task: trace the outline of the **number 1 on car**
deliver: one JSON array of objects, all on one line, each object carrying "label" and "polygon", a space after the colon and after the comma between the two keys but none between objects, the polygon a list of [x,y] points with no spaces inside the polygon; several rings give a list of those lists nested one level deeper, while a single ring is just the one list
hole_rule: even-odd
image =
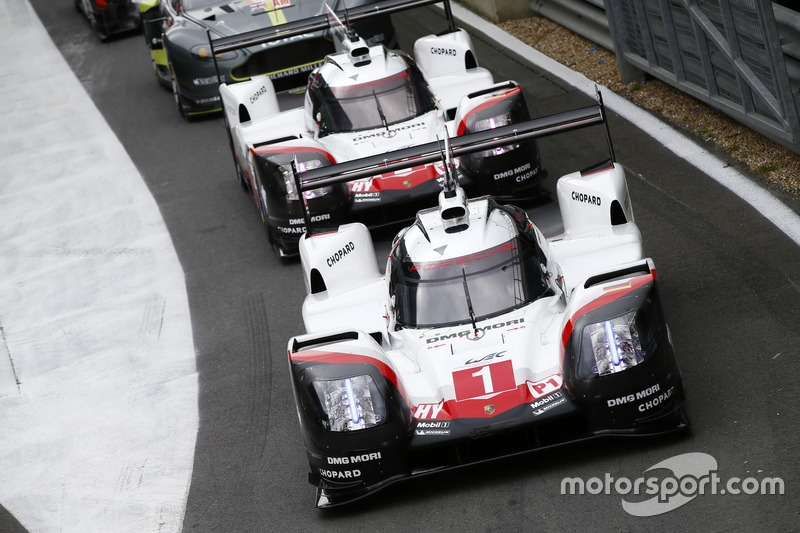
[{"label": "number 1 on car", "polygon": [[469,368],[456,371],[452,373],[457,402],[499,392],[516,389],[516,383],[512,362],[509,360],[485,365],[478,368]]}]

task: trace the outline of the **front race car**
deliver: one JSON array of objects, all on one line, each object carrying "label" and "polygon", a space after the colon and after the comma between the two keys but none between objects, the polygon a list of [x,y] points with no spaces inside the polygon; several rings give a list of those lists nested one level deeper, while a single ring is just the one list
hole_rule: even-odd
[{"label": "front race car", "polygon": [[[358,315],[360,308],[347,306],[358,329],[324,330],[294,339],[288,349],[296,402],[301,416],[311,480],[318,488],[317,505],[324,508],[352,501],[397,480],[600,436],[662,434],[686,427],[683,384],[662,314],[656,277],[648,261],[593,284],[578,298],[566,300],[561,287],[549,274],[557,268],[541,234],[529,224],[524,212],[483,199],[469,202],[470,222],[458,221],[459,239],[485,243],[478,248],[450,242],[447,253],[439,253],[445,245],[431,219],[440,217],[438,210],[421,213],[417,223],[398,237],[387,264],[386,283],[374,285],[387,289],[388,320],[383,327]],[[319,269],[327,289],[305,307],[306,324],[313,328],[336,324],[320,310],[334,269],[353,269],[365,247],[357,229],[340,229],[340,233],[310,237],[329,241],[332,248]],[[326,249],[324,243],[312,243],[314,256]]]},{"label": "front race car", "polygon": [[[484,131],[467,135],[444,147],[444,179],[438,207],[420,211],[414,223],[395,236],[384,274],[378,270],[370,234],[363,224],[346,224],[331,232],[305,234],[299,244],[307,295],[302,306],[306,333],[288,341],[288,360],[312,483],[317,487],[317,507],[330,507],[360,499],[396,481],[583,440],[611,436],[652,436],[683,430],[688,426],[683,382],[662,308],[654,263],[643,252],[641,235],[634,219],[623,168],[612,160],[560,177],[557,192],[565,233],[546,238],[521,208],[501,204],[489,195],[469,200],[456,179],[453,156],[507,145],[509,137],[523,142],[536,137],[605,122],[602,104],[596,109],[587,108],[493,130],[489,141]],[[428,157],[416,151],[402,150],[383,166],[396,172]],[[327,168],[326,186],[336,185],[337,165]],[[369,158],[349,163],[372,173],[373,161]],[[591,204],[571,200],[579,190],[595,199]]]}]

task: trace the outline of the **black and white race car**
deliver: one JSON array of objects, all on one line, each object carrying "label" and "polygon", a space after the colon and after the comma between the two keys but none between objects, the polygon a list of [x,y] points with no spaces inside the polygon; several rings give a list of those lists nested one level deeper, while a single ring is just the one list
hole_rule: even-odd
[{"label": "black and white race car", "polygon": [[[349,503],[399,480],[497,458],[599,436],[660,434],[687,428],[683,383],[662,309],[655,266],[643,252],[641,235],[635,223],[624,171],[612,158],[589,169],[568,174],[558,179],[557,192],[564,233],[546,238],[521,208],[500,204],[489,195],[469,200],[454,180],[449,165],[438,207],[419,211],[415,222],[394,239],[384,275],[379,271],[369,231],[360,223],[345,224],[335,232],[304,234],[299,246],[307,296],[302,306],[306,332],[287,343],[291,378],[318,508]],[[454,139],[446,153],[463,154],[585,126],[604,123],[602,104],[495,130],[492,138],[478,133]],[[429,153],[399,151],[390,162],[368,159],[300,174],[299,191],[438,158],[435,145]]]},{"label": "black and white race car", "polygon": [[[371,228],[412,219],[418,209],[431,204],[440,190],[441,162],[430,163],[364,177],[346,184],[307,191],[301,199],[294,185],[294,171],[316,168],[420,145],[443,137],[446,129],[453,135],[487,130],[529,119],[529,111],[520,86],[514,82],[495,83],[489,71],[478,65],[470,37],[448,17],[448,27],[440,34],[424,36],[415,42],[413,58],[406,53],[367,43],[331,12],[326,20],[310,19],[307,24],[287,31],[252,35],[237,42],[212,41],[215,51],[227,51],[330,26],[338,49],[309,75],[303,107],[281,111],[272,80],[260,76],[246,82],[220,85],[220,92],[239,182],[251,192],[271,242],[281,255],[296,255],[299,238],[305,230],[303,212],[306,203],[314,220],[332,228],[349,221],[362,221]],[[525,146],[515,143],[460,158],[461,185],[470,192],[517,198],[536,196],[544,174],[534,140]],[[356,22],[430,4],[444,3],[449,14],[449,0],[386,0],[362,9],[347,11],[347,21]]]}]

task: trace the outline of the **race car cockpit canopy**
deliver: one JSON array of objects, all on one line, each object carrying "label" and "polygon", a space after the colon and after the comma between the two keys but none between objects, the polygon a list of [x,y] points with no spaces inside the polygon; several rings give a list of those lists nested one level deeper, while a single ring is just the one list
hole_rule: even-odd
[{"label": "race car cockpit canopy", "polygon": [[473,223],[457,232],[446,232],[443,227],[431,228],[424,218],[439,216],[435,210],[421,212],[415,224],[397,238],[388,263],[389,288],[398,327],[429,328],[472,323],[515,310],[553,292],[548,281],[546,256],[541,248],[524,212],[514,207],[500,205],[485,197],[470,201],[471,210],[486,210],[485,216],[471,216]]},{"label": "race car cockpit canopy", "polygon": [[349,63],[346,54],[330,55],[325,64],[311,75],[306,94],[306,107],[311,119],[315,121],[320,137],[331,134],[383,128],[418,117],[434,109],[436,104],[425,78],[408,55],[401,52],[388,51],[382,46],[370,47],[370,62],[356,65]]}]

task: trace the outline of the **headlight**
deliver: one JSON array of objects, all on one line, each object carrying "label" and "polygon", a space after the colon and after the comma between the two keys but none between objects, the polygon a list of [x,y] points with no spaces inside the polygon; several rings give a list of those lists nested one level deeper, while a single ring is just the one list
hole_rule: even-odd
[{"label": "headlight", "polygon": [[[287,200],[298,200],[299,198],[291,167],[291,165],[281,165],[280,167],[286,187],[287,195]],[[303,192],[306,199],[318,198],[332,193],[333,187],[329,186],[310,190]],[[303,172],[309,170],[322,167],[323,163],[320,160],[314,159],[302,162],[297,162],[297,167],[299,172]]]},{"label": "headlight", "polygon": [[327,420],[317,420],[318,425],[327,430],[339,432],[360,430],[383,424],[387,419],[387,411],[385,403],[370,375],[359,375],[350,378],[334,379],[327,380],[319,379],[313,381],[313,387]]},{"label": "headlight", "polygon": [[[579,370],[579,376],[585,379],[593,375],[602,376],[624,371],[635,366],[644,360],[649,350],[643,349],[640,334],[641,323],[638,319],[640,311],[636,310],[615,318],[588,325],[583,329],[581,364]],[[645,341],[645,347],[653,345]]]},{"label": "headlight", "polygon": [[[474,132],[478,132],[493,129],[511,124],[512,120],[510,111],[504,114],[476,121],[473,127]],[[520,145],[514,144],[499,147],[489,150],[481,152],[481,156],[488,157],[503,154],[515,149]]]},{"label": "headlight", "polygon": [[[210,46],[206,44],[200,44],[192,47],[190,50],[192,56],[197,59],[212,61]],[[217,53],[216,56],[217,60],[230,60],[237,57],[237,51],[226,51],[228,52]]]},{"label": "headlight", "polygon": [[511,124],[511,116],[510,111],[506,113],[498,116],[476,121],[474,127],[475,132],[483,131],[500,127]]}]

